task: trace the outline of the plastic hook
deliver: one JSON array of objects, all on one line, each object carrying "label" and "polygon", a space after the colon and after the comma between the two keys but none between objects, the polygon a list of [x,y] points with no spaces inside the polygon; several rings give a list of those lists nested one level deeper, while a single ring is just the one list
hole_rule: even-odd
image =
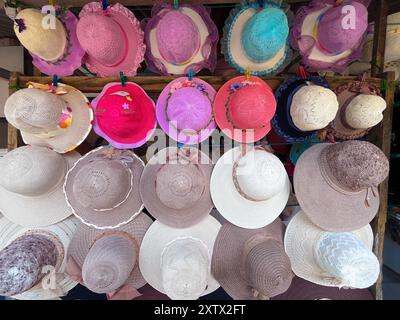
[{"label": "plastic hook", "polygon": [[121,70],[120,74],[120,78],[122,86],[123,87],[125,87],[126,86],[127,78]]}]

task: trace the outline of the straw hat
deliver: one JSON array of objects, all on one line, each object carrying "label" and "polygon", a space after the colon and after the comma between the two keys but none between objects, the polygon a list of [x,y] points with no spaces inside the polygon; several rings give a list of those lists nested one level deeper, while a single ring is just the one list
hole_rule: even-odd
[{"label": "straw hat", "polygon": [[81,46],[85,49],[86,53],[84,60],[89,71],[101,77],[112,76],[117,76],[121,71],[127,76],[135,76],[138,68],[143,60],[145,51],[144,39],[144,35],[139,22],[131,11],[127,8],[118,3],[108,6],[106,11],[102,11],[102,4],[99,2],[90,2],[81,9],[79,16],[79,21],[77,27],[77,36]]},{"label": "straw hat", "polygon": [[120,83],[114,82],[106,85],[100,94],[92,101],[92,105],[95,116],[94,131],[100,136],[104,138],[113,146],[117,148],[124,149],[136,148],[141,146],[147,142],[154,132],[157,125],[154,102],[140,86],[131,82],[127,82],[124,86]]},{"label": "straw hat", "polygon": [[362,227],[369,223],[377,213],[379,206],[379,192],[377,187],[388,176],[389,168],[389,162],[381,150],[371,143],[364,141],[347,141],[342,143],[332,144],[317,144],[306,150],[297,161],[294,174],[294,187],[297,199],[305,213],[313,223],[325,230],[335,232],[353,231]]},{"label": "straw hat", "polygon": [[263,227],[273,222],[284,209],[288,200],[291,186],[288,176],[282,163],[276,156],[262,148],[255,147],[242,152],[243,146],[228,150],[218,161],[215,166],[211,177],[210,186],[211,196],[215,206],[222,216],[231,223],[243,228],[254,229]]},{"label": "straw hat", "polygon": [[100,229],[115,228],[119,227],[129,222],[137,216],[143,210],[143,204],[139,192],[139,185],[140,177],[144,168],[144,164],[142,160],[130,150],[118,150],[111,147],[100,147],[91,151],[83,157],[68,171],[64,185],[64,192],[66,201],[76,216],[84,223],[92,227]]},{"label": "straw hat", "polygon": [[127,224],[112,230],[100,230],[81,224],[74,236],[68,251],[68,258],[67,273],[75,280],[80,282],[92,291],[100,294],[106,293],[109,299],[116,299],[120,300],[133,299],[141,294],[136,290],[147,284],[139,271],[139,251],[140,245],[146,232],[152,223],[152,221],[146,214],[141,213],[133,220]]},{"label": "straw hat", "polygon": [[291,262],[293,272],[299,277],[311,282],[321,285],[340,288],[345,287],[363,289],[372,286],[376,281],[380,272],[380,266],[378,260],[372,251],[373,239],[373,235],[372,230],[369,224],[356,231],[339,233],[326,232],[315,225],[309,220],[304,212],[300,212],[292,218],[287,227],[284,240],[285,250],[289,257]]},{"label": "straw hat", "polygon": [[272,125],[275,132],[285,139],[286,142],[293,143],[303,142],[315,136],[317,130],[324,128],[334,119],[337,113],[339,104],[335,93],[329,89],[329,86],[326,80],[320,77],[308,77],[304,79],[296,76],[283,82],[278,88],[275,93],[277,101],[277,111],[272,121]]},{"label": "straw hat", "polygon": [[215,240],[221,226],[213,217],[208,216],[197,224],[187,228],[173,228],[163,224],[159,221],[155,221],[148,230],[143,240],[140,250],[139,265],[143,276],[148,283],[157,290],[168,295],[170,299],[191,300],[195,300],[214,291],[219,288],[219,285],[210,272],[211,257]]},{"label": "straw hat", "polygon": [[[72,75],[74,71],[80,67],[85,52],[81,47],[76,36],[76,27],[78,20],[72,12],[66,11],[62,13],[56,12],[48,14],[43,7],[42,11],[35,9],[22,9],[16,16],[14,20],[14,30],[16,35],[21,43],[30,53],[33,59],[33,64],[42,72],[49,75],[67,76]],[[54,19],[54,26],[52,22],[50,19]]]},{"label": "straw hat", "polygon": [[[343,72],[348,64],[360,58],[364,41],[366,37],[366,33],[368,25],[368,7],[369,0],[356,0],[348,1],[337,5],[335,0],[313,0],[306,6],[301,7],[296,15],[291,33],[291,44],[294,49],[299,51],[304,65],[309,69],[313,71],[328,70],[336,72]],[[353,19],[348,19],[348,12],[344,6],[352,6]]]},{"label": "straw hat", "polygon": [[244,76],[240,76],[232,79],[225,83],[219,90],[215,98],[214,103],[213,110],[216,122],[223,133],[232,139],[242,143],[252,143],[260,140],[267,135],[271,128],[271,122],[276,110],[276,101],[273,92],[269,85],[260,78],[252,76],[248,79]]},{"label": "straw hat", "polygon": [[277,1],[271,1],[263,2],[262,8],[258,2],[238,4],[230,13],[230,15],[225,24],[223,38],[221,43],[222,47],[222,51],[228,63],[243,73],[249,68],[252,75],[267,75],[276,74],[283,70],[291,59],[291,52],[288,39],[289,33],[289,24],[287,15],[289,10],[289,5],[282,5]]},{"label": "straw hat", "polygon": [[211,175],[213,166],[211,160],[202,152],[195,148],[187,147],[180,148],[170,147],[161,150],[149,160],[142,174],[140,184],[140,192],[144,205],[151,215],[161,222],[172,227],[179,228],[184,228],[198,223],[208,215],[213,207],[209,189]]},{"label": "straw hat", "polygon": [[28,88],[19,90],[12,94],[6,101],[4,112],[8,122],[21,131],[22,138],[26,144],[43,146],[48,147],[59,153],[64,153],[74,149],[85,140],[92,128],[93,113],[88,100],[82,92],[70,86],[59,83],[56,87],[29,82]]},{"label": "straw hat", "polygon": [[366,135],[370,129],[382,121],[383,117],[383,112],[386,108],[386,102],[380,95],[380,89],[374,85],[361,80],[348,83],[338,87],[335,91],[338,97],[339,103],[339,111],[329,128],[329,132],[335,137],[343,140],[347,140],[360,138]]},{"label": "straw hat", "polygon": [[164,75],[172,74],[177,75],[188,74],[190,69],[197,73],[204,68],[214,72],[217,60],[218,29],[210,16],[210,10],[202,5],[196,4],[180,4],[176,10],[171,4],[164,2],[159,2],[154,4],[151,13],[151,18],[147,23],[145,30],[145,40],[147,48],[145,57],[147,66],[152,71]]},{"label": "straw hat", "polygon": [[185,77],[181,77],[172,81],[163,89],[157,101],[156,109],[157,119],[160,126],[165,133],[171,138],[180,143],[187,144],[198,144],[205,140],[212,134],[216,127],[212,110],[212,106],[216,92],[214,88],[206,82],[198,78],[189,79]]},{"label": "straw hat", "polygon": [[32,146],[25,146],[10,151],[0,158],[0,211],[10,220],[15,223],[23,226],[40,227],[54,224],[70,216],[72,212],[65,202],[62,187],[67,172],[74,164],[79,159],[80,155],[74,151],[64,155],[61,155],[47,148]]},{"label": "straw hat", "polygon": [[217,237],[214,247],[212,262],[212,273],[223,288],[233,299],[268,299],[284,292],[289,288],[292,278],[291,268],[289,259],[284,250],[283,243],[283,226],[281,220],[277,219],[274,222],[263,228],[251,230],[237,227],[229,223],[223,225]]},{"label": "straw hat", "polygon": [[78,222],[75,218],[71,217],[51,226],[36,228],[29,228],[16,225],[4,217],[0,217],[0,295],[12,296],[12,298],[23,300],[46,300],[55,298],[66,295],[72,288],[76,286],[77,282],[71,280],[64,272],[66,261],[66,251],[77,226]]}]

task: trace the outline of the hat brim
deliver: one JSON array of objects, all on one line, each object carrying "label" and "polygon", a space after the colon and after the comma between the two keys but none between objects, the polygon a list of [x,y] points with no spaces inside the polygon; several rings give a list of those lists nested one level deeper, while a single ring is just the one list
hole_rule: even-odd
[{"label": "hat brim", "polygon": [[292,281],[290,288],[284,293],[280,295],[273,298],[273,300],[374,300],[374,299],[371,293],[368,289],[341,289],[334,287],[330,287],[318,285],[298,277],[295,277]]},{"label": "hat brim", "polygon": [[[92,245],[99,236],[105,232],[104,230],[95,229],[84,224],[80,224],[71,241],[68,251],[68,255],[73,257],[77,264],[82,268],[85,259]],[[151,218],[144,213],[142,213],[130,222],[114,230],[118,231],[122,231],[127,233],[133,237],[137,241],[139,246],[142,242],[145,234],[153,222]],[[141,273],[139,267],[138,259],[135,266],[125,284],[132,284],[137,290],[146,284],[146,282]]]},{"label": "hat brim", "polygon": [[319,227],[325,230],[333,232],[343,232],[355,230],[361,228],[371,222],[378,211],[379,205],[379,195],[375,197],[371,196],[368,208],[365,204],[365,200],[367,195],[367,190],[353,194],[344,194],[332,188],[326,181],[320,172],[319,159],[322,150],[331,145],[327,143],[321,143],[313,146],[305,151],[298,160],[295,167],[294,176],[294,188],[296,196],[301,207],[310,220]]},{"label": "hat brim", "polygon": [[[224,33],[222,41],[222,50],[228,62],[242,73],[246,72],[246,68],[250,68],[250,73],[254,75],[269,75],[278,73],[281,69],[285,67],[288,61],[290,50],[289,40],[287,40],[283,46],[279,50],[273,58],[263,62],[255,62],[248,58],[243,48],[241,40],[241,36],[244,28],[249,19],[257,13],[257,9],[252,5],[246,5],[237,10],[233,11],[224,28]],[[266,6],[276,7],[277,5],[269,3],[263,4]]]},{"label": "hat brim", "polygon": [[[320,268],[318,263],[314,257],[314,246],[325,231],[313,224],[307,217],[303,211],[299,211],[290,221],[285,231],[284,242],[285,250],[290,259],[293,272],[299,277],[316,284],[330,287],[334,287],[337,285],[329,281],[327,274]],[[368,248],[372,250],[373,242],[373,233],[369,223],[361,228],[351,232],[354,235],[365,244]]]},{"label": "hat brim", "polygon": [[[77,147],[84,141],[91,131],[93,120],[93,112],[90,103],[84,94],[80,91],[70,86],[60,83],[57,85],[68,92],[60,96],[72,110],[72,121],[70,126],[57,136],[50,138],[42,138],[27,132],[21,131],[21,135],[25,144],[36,145],[50,148],[59,153],[65,153],[73,150]],[[40,89],[41,85],[32,83],[32,86]]]},{"label": "hat brim", "polygon": [[[213,132],[216,128],[216,122],[212,119],[206,128],[202,129],[198,134],[194,134],[193,129],[189,128],[184,128],[191,131],[191,134],[187,134],[183,131],[179,132],[174,125],[169,122],[166,112],[166,105],[169,93],[173,84],[189,79],[185,77],[181,77],[172,81],[164,88],[159,97],[157,101],[156,108],[156,114],[158,122],[161,128],[169,137],[178,142],[183,144],[187,144],[191,145],[200,143],[207,139]],[[216,91],[211,85],[204,81],[198,78],[193,78],[192,81],[198,84],[203,84],[206,88],[208,96],[210,100],[210,111],[212,115],[212,104],[216,95]]]},{"label": "hat brim", "polygon": [[[160,261],[162,252],[166,245],[176,238],[190,236],[202,240],[208,249],[210,258],[211,260],[215,240],[217,236],[221,226],[219,222],[215,218],[208,216],[197,224],[190,227],[181,229],[173,228],[163,224],[159,221],[155,221],[148,230],[143,240],[140,250],[139,265],[143,276],[148,283],[157,290],[163,293],[165,293],[162,280],[162,273]],[[209,276],[207,289],[203,292],[202,296],[209,294],[218,289],[220,286],[210,272]]]},{"label": "hat brim", "polygon": [[[137,70],[144,58],[145,50],[145,46],[143,42],[144,38],[144,34],[140,27],[140,23],[135,16],[130,10],[118,3],[107,7],[107,16],[115,21],[121,28],[125,34],[125,38],[127,42],[126,55],[123,61],[116,65],[111,66],[107,66],[101,63],[93,57],[87,54],[84,59],[84,61],[89,71],[102,77],[113,76],[118,76],[122,70],[126,76],[136,76]],[[85,5],[80,12],[79,16],[80,18],[95,14],[102,12],[101,3],[97,2],[92,2]]]},{"label": "hat brim", "polygon": [[142,212],[144,207],[139,192],[139,186],[140,178],[144,168],[144,162],[131,151],[135,161],[128,166],[133,176],[133,184],[131,192],[125,201],[115,208],[109,211],[105,214],[89,208],[85,208],[74,196],[73,189],[73,184],[74,180],[81,168],[90,162],[96,155],[101,154],[103,149],[108,147],[100,147],[93,150],[77,161],[73,167],[68,171],[63,188],[65,197],[65,200],[75,216],[81,220],[85,224],[94,228],[101,229],[110,229],[117,228],[129,222]]},{"label": "hat brim", "polygon": [[76,218],[71,217],[51,226],[36,228],[23,227],[13,223],[4,217],[0,217],[0,251],[18,237],[25,233],[36,229],[40,230],[44,230],[53,234],[59,239],[63,246],[64,250],[64,257],[59,270],[56,270],[57,276],[57,288],[54,290],[48,289],[44,289],[40,283],[23,293],[12,296],[12,298],[20,300],[47,300],[66,295],[69,291],[77,285],[77,282],[70,279],[68,275],[64,273],[67,257],[66,253],[72,238],[75,232],[79,222]]},{"label": "hat brim", "polygon": [[[260,140],[267,135],[270,131],[272,127],[270,123],[261,128],[252,130],[247,132],[236,128],[234,128],[233,124],[227,119],[226,108],[226,104],[228,99],[230,95],[230,89],[231,85],[235,83],[240,82],[247,80],[245,76],[240,76],[232,79],[226,82],[219,90],[215,98],[214,102],[213,109],[215,120],[217,124],[221,131],[231,139],[243,143],[252,143]],[[273,97],[273,93],[270,87],[261,79],[257,77],[251,77],[250,81],[259,83],[263,89],[268,90]]]},{"label": "hat brim", "polygon": [[[149,161],[146,166],[141,177],[140,186],[140,191],[141,197],[146,208],[152,216],[164,224],[177,228],[186,228],[199,222],[207,216],[211,211],[213,207],[209,188],[211,175],[213,167],[211,161],[203,152],[199,151],[201,154],[201,159],[208,159],[209,164],[198,164],[198,166],[205,178],[205,189],[198,201],[192,204],[189,208],[185,207],[181,209],[174,209],[167,206],[159,199],[155,190],[158,171],[167,163],[167,156],[170,154],[177,154],[177,148],[173,147],[169,147],[161,150],[153,157]],[[179,163],[175,165],[180,165]]]},{"label": "hat brim", "polygon": [[[262,229],[255,229],[253,230],[236,227],[229,223],[223,225],[219,233],[215,242],[211,269],[214,276],[219,282],[223,289],[235,300],[251,300],[255,299],[252,292],[252,288],[248,284],[243,278],[241,274],[240,267],[244,245],[250,238],[258,234],[262,234],[272,238],[283,244],[283,233],[282,222],[278,219]],[[283,292],[273,293],[273,296]],[[283,255],[284,252],[282,247]]]},{"label": "hat brim", "polygon": [[242,228],[255,229],[263,227],[273,222],[281,213],[284,209],[288,201],[291,188],[291,184],[289,178],[286,173],[286,182],[282,191],[270,199],[263,201],[252,201],[245,198],[238,192],[234,184],[232,173],[234,162],[241,156],[241,149],[238,147],[227,151],[218,161],[215,166],[211,177],[210,186],[211,196],[215,206],[224,218],[233,224]]},{"label": "hat brim", "polygon": [[157,126],[157,122],[155,114],[155,106],[154,102],[141,87],[134,83],[128,82],[124,87],[119,83],[114,82],[106,85],[103,89],[100,95],[97,96],[92,102],[92,107],[95,113],[99,102],[105,95],[119,91],[128,91],[142,107],[147,109],[147,116],[151,119],[148,121],[143,121],[140,127],[140,130],[131,130],[131,136],[126,135],[123,137],[111,137],[102,130],[98,120],[94,121],[93,130],[100,136],[106,139],[113,147],[121,149],[128,149],[140,147],[148,141],[154,133]]},{"label": "hat brim", "polygon": [[78,39],[76,35],[76,29],[78,21],[77,17],[70,11],[66,11],[60,18],[60,20],[64,25],[66,31],[68,35],[67,46],[65,54],[62,58],[55,62],[49,62],[44,60],[32,53],[30,53],[33,58],[33,64],[42,72],[48,75],[69,76],[73,74],[75,70],[81,66],[82,62],[82,58],[84,57],[85,53],[84,49],[80,45]]},{"label": "hat brim", "polygon": [[[50,192],[36,197],[30,197],[24,196],[11,192],[0,186],[0,210],[6,218],[19,225],[27,227],[42,227],[51,225],[59,222],[72,215],[72,211],[65,202],[65,199],[63,191],[63,186],[64,176],[62,183],[60,183],[58,187]],[[63,155],[67,165],[66,172],[71,168],[80,157],[80,155],[74,151]]]}]

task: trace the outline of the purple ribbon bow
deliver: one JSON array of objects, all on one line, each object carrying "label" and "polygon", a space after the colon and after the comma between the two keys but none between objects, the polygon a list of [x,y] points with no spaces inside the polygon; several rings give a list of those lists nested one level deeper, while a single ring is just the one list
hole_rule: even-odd
[{"label": "purple ribbon bow", "polygon": [[15,24],[16,22],[19,28],[19,31],[20,33],[25,30],[27,29],[23,19],[15,19]]}]

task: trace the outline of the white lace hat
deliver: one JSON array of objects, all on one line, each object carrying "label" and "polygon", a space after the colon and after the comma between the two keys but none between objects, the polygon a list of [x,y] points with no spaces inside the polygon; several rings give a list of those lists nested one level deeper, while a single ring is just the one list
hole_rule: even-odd
[{"label": "white lace hat", "polygon": [[211,265],[211,260],[214,243],[221,226],[215,218],[208,216],[196,225],[186,228],[173,228],[156,221],[152,224],[146,233],[140,248],[139,265],[143,276],[148,283],[157,290],[168,295],[169,298],[179,300],[193,300],[210,293],[219,288],[219,283],[215,280],[210,271]]},{"label": "white lace hat", "polygon": [[35,146],[23,146],[7,153],[4,157],[0,158],[0,210],[8,219],[17,224],[24,226],[45,226],[54,224],[70,216],[72,212],[65,202],[62,188],[67,172],[74,164],[79,159],[80,155],[74,151],[61,155],[47,148]]},{"label": "white lace hat", "polygon": [[291,186],[287,173],[282,163],[276,156],[262,148],[256,148],[243,151],[242,147],[237,147],[226,152],[218,161],[215,166],[211,177],[210,186],[211,195],[215,206],[222,216],[234,225],[244,228],[255,229],[263,227],[271,223],[278,217],[285,207],[289,197]]},{"label": "white lace hat", "polygon": [[311,282],[321,285],[333,287],[347,287],[361,289],[367,288],[373,285],[376,281],[380,272],[380,266],[378,260],[371,250],[373,243],[373,235],[372,230],[369,224],[362,228],[352,232],[343,232],[337,233],[324,231],[312,223],[303,212],[299,212],[289,223],[287,227],[284,240],[285,250],[289,257],[292,265],[293,272],[299,277]]}]

